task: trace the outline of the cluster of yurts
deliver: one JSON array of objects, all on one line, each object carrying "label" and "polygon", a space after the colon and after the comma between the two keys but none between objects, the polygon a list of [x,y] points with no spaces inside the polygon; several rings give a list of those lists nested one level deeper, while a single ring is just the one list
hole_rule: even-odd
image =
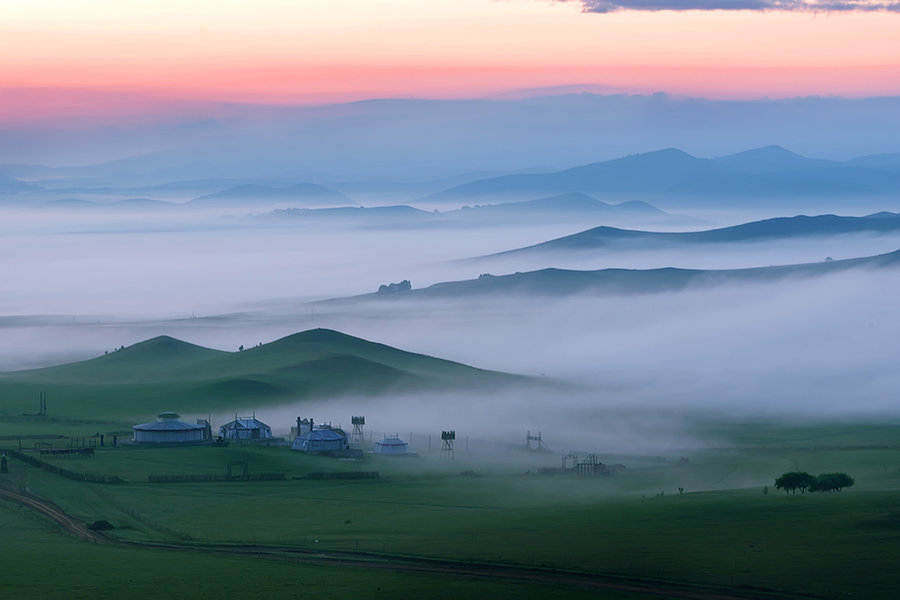
[{"label": "cluster of yurts", "polygon": [[[176,412],[163,412],[158,415],[156,421],[133,426],[133,442],[137,444],[200,444],[213,442],[211,425],[208,419],[196,419],[195,423],[184,422]],[[315,424],[313,419],[302,419],[298,417],[296,426],[291,428],[292,449],[312,454],[338,454],[350,451],[351,437],[343,429],[326,424]],[[273,437],[271,427],[256,418],[255,414],[249,417],[238,417],[218,428],[218,439],[225,440],[271,442],[281,440]],[[394,435],[375,442],[374,451],[380,454],[407,454],[409,444]],[[362,442],[361,427],[365,422],[364,417],[353,417],[354,430],[357,435],[354,441]]]}]

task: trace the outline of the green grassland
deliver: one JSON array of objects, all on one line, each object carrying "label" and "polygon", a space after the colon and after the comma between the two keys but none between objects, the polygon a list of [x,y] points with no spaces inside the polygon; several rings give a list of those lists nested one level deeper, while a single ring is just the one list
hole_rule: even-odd
[{"label": "green grassland", "polygon": [[[203,413],[240,408],[250,403],[270,405],[351,393],[371,394],[416,390],[485,389],[525,382],[527,378],[478,369],[462,364],[407,352],[323,328],[295,334],[270,343],[233,353],[201,347],[163,335],[90,360],[46,368],[0,374],[0,418],[36,412],[40,392],[47,393],[50,415],[59,419],[125,421],[159,412],[161,399],[185,412]],[[0,436],[16,432],[0,427]]]},{"label": "green grassland", "polygon": [[[894,596],[900,580],[895,564],[900,549],[900,423],[883,419],[877,422],[785,422],[690,418],[689,437],[705,443],[661,455],[601,455],[601,461],[627,467],[615,476],[584,479],[548,471],[561,463],[554,452],[528,452],[473,439],[470,453],[460,447],[455,460],[441,459],[437,451],[402,460],[368,455],[353,461],[308,456],[281,446],[246,445],[171,447],[110,446],[112,432],[126,442],[135,419],[158,412],[161,398],[188,411],[220,410],[250,401],[269,406],[284,400],[366,390],[476,388],[519,383],[524,379],[408,353],[327,330],[313,330],[241,352],[212,351],[163,336],[83,363],[0,375],[0,448],[21,449],[72,473],[118,478],[123,483],[103,484],[67,478],[11,457],[0,485],[46,498],[82,522],[109,521],[115,528],[108,534],[121,545],[91,544],[75,540],[26,510],[0,500],[0,522],[6,543],[0,545],[0,597],[47,597],[55,589],[65,598],[172,595],[157,585],[161,577],[195,583],[198,597],[221,595],[225,581],[238,586],[241,597],[302,597],[296,582],[353,597],[576,597],[585,590],[534,583],[491,582],[483,578],[392,572],[196,551],[221,545],[370,553],[381,557],[416,557],[492,565],[513,565],[624,578],[631,581],[675,582],[737,590],[760,589],[827,598],[885,598]],[[850,473],[857,484],[839,493],[787,495],[774,489],[774,478],[789,470]],[[151,475],[223,475],[235,463],[247,463],[250,474],[281,473],[282,481],[211,481],[199,483],[148,483]],[[94,456],[42,457],[33,450],[48,443],[58,447],[96,445]],[[377,470],[374,479],[314,479],[311,474]],[[30,416],[40,391],[49,393],[50,415]],[[638,598],[642,595],[603,591],[603,598]],[[181,552],[148,547],[160,543],[177,545]]]},{"label": "green grassland", "polygon": [[[552,585],[520,583],[462,576],[445,576],[436,586],[432,576],[414,573],[390,572],[341,566],[308,565],[285,560],[184,552],[147,548],[98,545],[84,542],[69,537],[52,524],[12,504],[0,502],[0,528],[4,533],[4,542],[0,546],[0,564],[4,565],[0,581],[0,597],[22,599],[117,599],[125,597],[166,600],[179,597],[220,598],[225,594],[232,598],[308,598],[325,594],[343,598],[454,598],[514,595],[518,597],[560,599],[597,597],[586,591]],[[612,592],[603,596],[614,600],[640,599],[636,595]]]},{"label": "green grassland", "polygon": [[[122,541],[191,544],[251,544],[526,565],[634,578],[725,586],[764,588],[824,597],[889,598],[900,581],[894,563],[900,549],[900,448],[888,444],[859,447],[859,433],[871,427],[888,439],[900,435],[900,427],[884,425],[837,426],[785,427],[780,438],[774,426],[747,425],[764,444],[690,451],[661,457],[620,456],[603,459],[626,464],[626,471],[610,478],[577,479],[567,475],[539,475],[536,468],[558,464],[555,454],[526,454],[514,463],[497,457],[462,455],[452,461],[433,455],[398,460],[372,456],[357,462],[308,456],[277,447],[101,448],[93,458],[61,458],[54,463],[74,471],[121,475],[126,484],[92,484],[69,480],[13,459],[7,481],[50,499],[81,521],[108,520],[118,528],[111,533]],[[811,472],[842,470],[854,475],[858,484],[840,493],[787,495],[772,488],[774,477],[797,466]],[[246,460],[252,472],[283,472],[285,481],[148,484],[148,474],[223,473],[228,461]],[[376,469],[382,476],[372,480],[305,480],[311,472]],[[807,439],[829,439],[821,450],[806,444]]]}]

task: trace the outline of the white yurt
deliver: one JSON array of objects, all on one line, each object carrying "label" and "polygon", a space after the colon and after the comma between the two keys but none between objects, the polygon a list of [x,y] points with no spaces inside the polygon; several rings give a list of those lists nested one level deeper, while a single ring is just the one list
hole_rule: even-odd
[{"label": "white yurt", "polygon": [[255,418],[255,415],[251,417],[237,417],[232,421],[219,427],[219,436],[226,439],[233,440],[267,440],[272,438],[272,432],[271,427]]},{"label": "white yurt", "polygon": [[383,440],[377,441],[375,443],[374,453],[379,454],[392,455],[408,453],[408,443],[400,439],[398,435],[390,436],[386,435]]},{"label": "white yurt", "polygon": [[210,428],[208,422],[200,419],[197,423],[189,423],[179,420],[180,415],[173,412],[162,412],[157,417],[156,421],[133,426],[133,443],[171,444],[194,443],[208,441],[210,437]]},{"label": "white yurt", "polygon": [[318,454],[337,453],[345,451],[349,448],[349,443],[346,435],[341,429],[333,429],[329,427],[323,427],[308,431],[295,438],[291,449],[312,454]]}]

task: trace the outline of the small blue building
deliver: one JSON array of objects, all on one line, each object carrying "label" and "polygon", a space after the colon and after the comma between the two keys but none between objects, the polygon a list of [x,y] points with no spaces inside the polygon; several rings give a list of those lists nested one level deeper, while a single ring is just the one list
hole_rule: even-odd
[{"label": "small blue building", "polygon": [[269,426],[255,418],[255,414],[251,417],[237,417],[232,421],[219,427],[219,436],[225,439],[234,440],[268,440],[272,438],[272,430]]},{"label": "small blue building", "polygon": [[408,454],[408,443],[400,439],[398,434],[390,436],[386,435],[383,440],[377,441],[375,443],[374,453],[379,454],[389,455]]},{"label": "small blue building", "polygon": [[140,444],[171,444],[208,443],[211,437],[210,427],[208,421],[203,419],[198,419],[196,423],[189,423],[179,420],[179,414],[172,412],[164,412],[159,414],[156,421],[133,426],[133,442]]},{"label": "small blue building", "polygon": [[332,428],[329,426],[322,426],[305,432],[295,438],[291,449],[311,454],[336,454],[346,452],[349,448],[349,440],[344,430]]}]

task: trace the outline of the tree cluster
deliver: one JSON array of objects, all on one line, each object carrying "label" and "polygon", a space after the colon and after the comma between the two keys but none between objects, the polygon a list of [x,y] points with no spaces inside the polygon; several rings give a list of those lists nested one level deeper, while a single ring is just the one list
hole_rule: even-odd
[{"label": "tree cluster", "polygon": [[380,294],[387,294],[410,291],[412,289],[410,280],[403,280],[397,283],[383,284],[379,286],[377,293]]},{"label": "tree cluster", "polygon": [[816,477],[816,481],[810,489],[815,492],[823,492],[840,491],[846,487],[851,487],[855,483],[854,479],[845,473],[839,472],[827,473],[820,474]]},{"label": "tree cluster", "polygon": [[796,471],[783,474],[775,480],[775,489],[782,489],[787,493],[795,493],[799,490],[801,494],[808,492],[823,492],[840,491],[844,488],[854,485],[854,479],[847,474],[838,472],[832,473],[823,473],[816,476],[803,472]]}]

